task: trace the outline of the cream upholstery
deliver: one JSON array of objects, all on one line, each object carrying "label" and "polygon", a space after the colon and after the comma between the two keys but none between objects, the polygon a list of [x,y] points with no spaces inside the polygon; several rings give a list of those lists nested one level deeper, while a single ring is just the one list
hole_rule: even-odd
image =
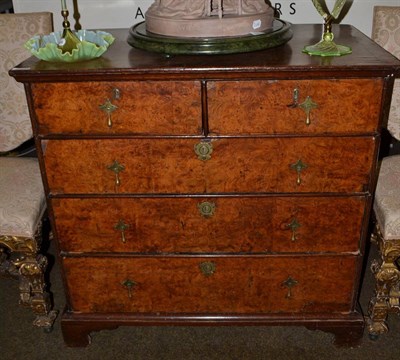
[{"label": "cream upholstery", "polygon": [[400,239],[400,155],[385,157],[381,164],[374,205],[374,211],[382,233],[383,238],[388,240],[395,239]]},{"label": "cream upholstery", "polygon": [[52,14],[47,12],[46,13],[16,14],[0,14],[0,41],[1,45],[0,50],[0,152],[5,152],[11,150],[32,137],[32,132],[25,94],[22,84],[16,82],[13,78],[7,74],[10,69],[30,56],[30,52],[23,47],[24,43],[35,34],[49,34],[52,30]]},{"label": "cream upholstery", "polygon": [[58,313],[51,308],[50,296],[47,291],[44,274],[47,267],[47,257],[39,252],[42,239],[42,220],[46,207],[44,191],[37,158],[9,156],[8,152],[32,137],[32,131],[25,93],[23,86],[10,77],[8,72],[11,68],[29,57],[29,53],[24,47],[24,43],[33,36],[39,33],[50,33],[52,29],[52,13],[32,13],[28,14],[0,14],[0,153],[0,187],[0,274],[19,278],[20,304],[31,307],[36,316],[33,324],[50,330]]},{"label": "cream upholstery", "polygon": [[24,237],[34,237],[45,209],[45,200],[38,162],[36,158],[22,158],[0,157],[0,166],[1,170],[0,183],[0,234]]},{"label": "cream upholstery", "polygon": [[[390,156],[382,161],[378,182],[374,204],[375,215],[384,239],[400,239],[400,156]],[[386,6],[375,6],[374,11],[372,37],[375,41],[387,50],[400,59],[400,7]],[[394,88],[388,122],[388,130],[394,138],[400,140],[400,79],[395,79]]]},{"label": "cream upholstery", "polygon": [[[395,56],[400,59],[400,6],[396,7],[390,6],[374,6],[374,12],[372,32],[372,39]],[[400,140],[400,79],[396,79],[395,81],[388,123],[388,129],[392,136],[398,140]]]},{"label": "cream upholstery", "polygon": [[[379,335],[388,331],[386,320],[389,312],[400,313],[400,266],[398,265],[400,257],[400,155],[392,155],[382,159],[374,201],[374,211],[376,220],[374,232],[370,239],[377,244],[380,258],[372,260],[371,269],[375,279],[375,290],[369,304],[368,332],[371,339],[376,340]],[[372,38],[383,47],[400,59],[400,7],[376,6],[374,10],[374,16]],[[388,122],[388,130],[395,139],[400,140],[400,79],[395,79],[394,88]]]}]

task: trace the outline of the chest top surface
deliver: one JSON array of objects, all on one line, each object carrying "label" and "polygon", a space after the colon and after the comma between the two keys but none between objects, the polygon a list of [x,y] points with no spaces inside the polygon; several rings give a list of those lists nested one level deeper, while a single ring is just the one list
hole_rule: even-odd
[{"label": "chest top surface", "polygon": [[85,62],[68,64],[60,63],[50,63],[31,57],[9,72],[19,81],[25,82],[46,81],[71,81],[128,79],[197,78],[216,79],[234,77],[264,77],[283,78],[292,77],[302,78],[307,71],[307,76],[321,77],[334,76],[356,77],[361,76],[381,76],[395,73],[400,77],[400,61],[384,50],[365,35],[350,25],[340,25],[334,27],[335,41],[340,44],[344,44],[353,48],[353,53],[342,57],[313,57],[301,52],[304,46],[315,43],[321,38],[321,25],[292,25],[294,36],[286,45],[251,53],[224,55],[180,55],[168,57],[163,54],[153,53],[133,48],[127,43],[128,29],[115,29],[109,30],[116,38],[115,42],[101,58]]}]

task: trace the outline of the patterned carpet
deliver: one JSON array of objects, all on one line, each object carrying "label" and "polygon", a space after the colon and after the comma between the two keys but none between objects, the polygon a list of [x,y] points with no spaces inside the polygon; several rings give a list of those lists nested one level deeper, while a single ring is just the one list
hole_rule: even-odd
[{"label": "patterned carpet", "polygon": [[[123,327],[110,331],[105,330],[92,334],[92,343],[86,348],[67,348],[63,343],[59,318],[56,321],[53,331],[48,334],[37,328],[30,326],[33,319],[31,311],[17,305],[18,285],[14,280],[0,278],[0,360],[73,359],[113,360],[134,359],[158,360],[169,359],[216,359],[220,360],[229,359],[269,359],[274,360],[287,359],[306,360],[337,359],[387,360],[400,358],[400,317],[392,314],[389,318],[390,333],[382,336],[376,341],[370,341],[366,332],[361,346],[353,349],[336,348],[332,345],[333,335],[317,331],[310,331],[301,327]],[[63,309],[64,297],[60,277],[58,264],[56,262],[51,272],[51,286],[57,309]],[[370,259],[376,255],[374,247],[371,252],[360,300],[362,308],[365,312],[373,286],[372,276],[369,270]]]}]

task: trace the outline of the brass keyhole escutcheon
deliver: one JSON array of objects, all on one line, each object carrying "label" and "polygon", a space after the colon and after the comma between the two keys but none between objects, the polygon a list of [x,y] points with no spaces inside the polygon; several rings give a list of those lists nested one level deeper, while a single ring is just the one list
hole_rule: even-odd
[{"label": "brass keyhole escutcheon", "polygon": [[286,296],[288,299],[292,298],[292,288],[298,284],[298,281],[294,279],[290,276],[281,284],[284,286],[288,288],[288,292]]},{"label": "brass keyhole escutcheon", "polygon": [[117,188],[120,184],[121,183],[119,173],[125,170],[125,167],[117,161],[115,159],[114,161],[111,165],[107,166],[107,169],[115,173],[115,185]]},{"label": "brass keyhole escutcheon", "polygon": [[318,107],[317,103],[314,102],[310,96],[307,96],[305,101],[297,106],[299,106],[301,108],[305,111],[306,115],[306,122],[305,122],[307,126],[311,124],[311,117],[310,119],[311,114],[311,110],[312,110]]},{"label": "brass keyhole escutcheon", "polygon": [[200,160],[205,161],[211,159],[211,155],[213,151],[213,147],[211,143],[209,142],[200,142],[194,146],[194,150],[196,154]]},{"label": "brass keyhole escutcheon", "polygon": [[99,105],[99,108],[104,111],[107,115],[107,126],[110,128],[113,126],[111,114],[119,107],[111,103],[110,99],[107,99],[105,103],[101,105]]},{"label": "brass keyhole escutcheon", "polygon": [[114,229],[121,232],[121,239],[122,243],[126,243],[125,231],[129,228],[129,225],[125,223],[121,218],[116,225],[115,224]]},{"label": "brass keyhole escutcheon", "polygon": [[215,273],[216,269],[216,264],[213,262],[203,262],[199,264],[199,266],[200,270],[204,276],[208,277],[213,275]]},{"label": "brass keyhole escutcheon", "polygon": [[123,287],[125,287],[128,292],[128,297],[131,298],[132,298],[133,294],[133,291],[134,287],[138,284],[134,281],[129,279],[126,279],[121,283]]},{"label": "brass keyhole escutcheon", "polygon": [[287,225],[287,228],[291,229],[292,233],[291,241],[294,242],[296,241],[296,232],[301,226],[301,225],[297,220],[296,218],[293,218],[291,222]]},{"label": "brass keyhole escutcheon", "polygon": [[212,217],[214,215],[216,206],[214,203],[205,201],[207,202],[205,202],[199,203],[197,206],[199,211],[201,215],[202,216],[206,218]]},{"label": "brass keyhole escutcheon", "polygon": [[297,185],[300,185],[302,182],[301,175],[302,171],[306,169],[308,166],[307,164],[303,163],[301,159],[300,159],[295,163],[290,165],[290,167],[291,169],[296,171],[297,175],[297,182],[296,180]]}]

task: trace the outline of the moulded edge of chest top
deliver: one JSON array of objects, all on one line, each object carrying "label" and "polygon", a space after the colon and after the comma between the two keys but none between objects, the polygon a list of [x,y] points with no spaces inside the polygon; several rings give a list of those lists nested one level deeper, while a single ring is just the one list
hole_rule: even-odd
[{"label": "moulded edge of chest top", "polygon": [[201,81],[214,80],[241,80],[245,79],[286,80],[318,79],[361,78],[384,78],[388,76],[400,77],[400,64],[391,66],[334,66],[320,67],[312,65],[304,66],[256,66],[206,67],[192,67],[186,66],[174,67],[118,68],[76,69],[67,68],[63,69],[59,66],[50,65],[49,67],[41,66],[37,69],[33,66],[29,67],[23,67],[24,63],[8,71],[9,75],[13,77],[19,82],[27,83],[44,82],[99,81],[103,82],[114,81],[163,80],[197,80]]}]

